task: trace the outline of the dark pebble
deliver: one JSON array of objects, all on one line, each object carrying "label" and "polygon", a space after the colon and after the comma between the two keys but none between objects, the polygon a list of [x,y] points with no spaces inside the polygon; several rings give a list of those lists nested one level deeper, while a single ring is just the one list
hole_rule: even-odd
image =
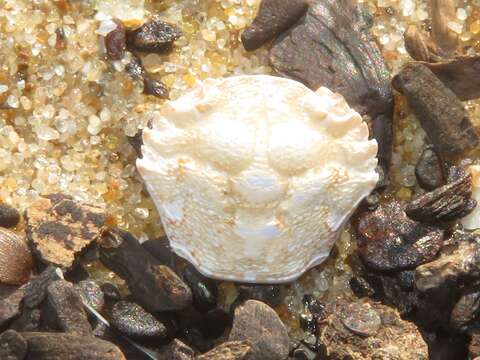
[{"label": "dark pebble", "polygon": [[318,354],[310,349],[310,348],[303,344],[301,344],[293,351],[293,355],[292,353],[294,359],[303,360],[318,360],[321,358],[318,358]]},{"label": "dark pebble", "polygon": [[277,285],[263,285],[241,284],[243,285],[238,285],[237,289],[239,293],[239,297],[242,301],[250,299],[260,301],[274,307],[280,305],[283,300],[283,296],[281,287]]},{"label": "dark pebble", "polygon": [[20,304],[24,296],[24,291],[23,287],[19,288],[11,286],[2,285],[0,295],[0,331],[6,328],[11,321],[11,320],[20,315]]},{"label": "dark pebble", "polygon": [[14,227],[17,225],[20,220],[20,213],[14,208],[4,203],[0,203],[0,226],[3,227],[9,228]]},{"label": "dark pebble", "polygon": [[100,254],[101,262],[107,267],[125,280],[130,291],[135,300],[149,311],[153,312],[182,309],[188,307],[192,302],[192,294],[190,288],[168,267],[162,264],[154,257],[148,253],[130,233],[116,228],[112,228],[104,232],[99,240]]},{"label": "dark pebble", "polygon": [[213,280],[207,278],[201,274],[191,265],[187,265],[183,273],[183,278],[186,283],[190,288],[192,292],[193,298],[193,304],[198,310],[202,311],[206,311],[211,310],[215,308],[217,304],[217,292],[218,292],[216,284]]},{"label": "dark pebble", "polygon": [[161,264],[169,267],[175,270],[176,266],[176,256],[171,248],[167,237],[162,237],[160,238],[146,241],[141,244],[141,246],[158,260],[159,260]]},{"label": "dark pebble", "polygon": [[[135,151],[138,158],[142,158],[141,146],[143,145],[143,140],[142,136],[143,132],[144,131],[140,130],[133,136],[127,136],[127,139],[129,143],[133,148]],[[147,242],[150,241],[149,239]]]},{"label": "dark pebble", "polygon": [[309,313],[302,312],[299,316],[299,320],[300,326],[303,330],[308,332],[312,334],[316,334],[317,330],[317,321],[315,317],[310,313],[308,312]]},{"label": "dark pebble", "polygon": [[57,280],[49,285],[47,289],[47,298],[46,305],[42,311],[43,319],[52,327],[63,332],[74,333],[80,336],[89,336],[93,333],[87,317],[81,297],[74,288],[72,284],[62,280]]},{"label": "dark pebble", "polygon": [[238,306],[235,310],[233,325],[229,337],[229,341],[239,341],[248,340],[252,345],[252,351],[249,360],[283,360],[288,357],[289,349],[289,338],[286,328],[274,310],[264,303],[254,300],[248,300],[242,305]]},{"label": "dark pebble", "polygon": [[474,209],[477,204],[475,200],[471,198],[472,194],[472,176],[470,172],[454,169],[450,177],[453,181],[432,191],[415,198],[407,206],[405,212],[413,220],[430,223],[450,221],[459,219],[470,213]]},{"label": "dark pebble", "polygon": [[432,190],[437,188],[445,184],[445,178],[444,169],[442,165],[442,161],[433,148],[429,146],[425,148],[420,157],[416,165],[415,170],[415,174],[418,182],[421,187],[427,190]]},{"label": "dark pebble", "polygon": [[149,76],[144,76],[143,80],[144,88],[143,93],[147,95],[151,95],[162,99],[168,99],[169,95],[169,91],[165,84],[162,82],[158,80],[154,79]]},{"label": "dark pebble", "polygon": [[402,205],[396,201],[386,204],[382,204],[376,211],[363,213],[360,217],[358,227],[359,238],[358,243],[358,252],[363,262],[371,269],[384,271],[412,269],[421,264],[431,261],[436,257],[443,245],[443,231],[439,228],[414,221],[407,217]]},{"label": "dark pebble", "polygon": [[41,320],[42,315],[40,309],[26,309],[24,308],[20,316],[11,323],[10,328],[19,332],[32,332],[39,331],[42,325]]},{"label": "dark pebble", "polygon": [[100,286],[95,281],[91,280],[84,280],[75,285],[75,288],[81,297],[82,297],[83,301],[97,311],[101,311],[101,310],[105,303],[104,294]]},{"label": "dark pebble", "polygon": [[251,25],[246,28],[241,37],[244,48],[248,51],[252,51],[257,49],[264,44],[274,38],[294,24],[308,9],[308,1],[304,0],[292,0],[288,1],[282,0],[262,0],[257,14]]},{"label": "dark pebble", "polygon": [[26,285],[25,290],[25,296],[23,302],[24,307],[31,309],[38,307],[42,303],[46,297],[46,291],[48,286],[53,282],[60,279],[60,278],[56,272],[56,268],[53,266],[49,266],[37,277],[33,279]]},{"label": "dark pebble", "polygon": [[349,283],[350,287],[354,294],[358,297],[370,297],[374,295],[375,291],[369,283],[363,277],[359,276],[355,276],[351,278],[350,277]]},{"label": "dark pebble", "polygon": [[145,73],[145,71],[142,66],[140,59],[136,57],[133,57],[131,61],[126,65],[125,69],[128,74],[134,79],[136,80],[143,79],[143,77]]},{"label": "dark pebble", "polygon": [[105,36],[105,44],[107,56],[110,60],[120,60],[124,57],[126,49],[126,35],[125,28],[121,21],[116,20],[117,27],[112,31]]},{"label": "dark pebble", "polygon": [[460,298],[454,306],[450,316],[450,322],[453,329],[461,333],[466,332],[468,325],[472,323],[477,317],[480,312],[480,289],[478,286],[473,288],[464,290]]},{"label": "dark pebble", "polygon": [[310,294],[305,294],[302,300],[305,308],[305,309],[309,311],[316,319],[321,319],[324,317],[325,313],[325,305],[312,295]]},{"label": "dark pebble", "polygon": [[169,24],[158,19],[156,19],[146,23],[137,29],[132,31],[127,31],[127,48],[131,51],[136,51],[160,53],[170,50],[174,41],[178,39],[183,33],[175,25]]},{"label": "dark pebble", "polygon": [[241,360],[246,359],[253,349],[248,341],[230,341],[219,345],[215,347],[215,348],[204,354],[197,356],[196,360]]},{"label": "dark pebble", "polygon": [[26,340],[20,334],[13,330],[8,330],[0,334],[0,359],[5,360],[22,360],[26,357],[28,350],[28,344]]},{"label": "dark pebble", "polygon": [[109,319],[112,326],[123,334],[135,339],[148,341],[165,339],[167,336],[167,329],[165,325],[145,310],[140,306],[134,303],[124,301],[120,301],[113,306],[110,312],[110,317]]},{"label": "dark pebble", "polygon": [[121,300],[121,295],[118,288],[113,284],[109,283],[105,283],[101,285],[101,289],[103,293],[105,298],[112,301],[117,301]]}]

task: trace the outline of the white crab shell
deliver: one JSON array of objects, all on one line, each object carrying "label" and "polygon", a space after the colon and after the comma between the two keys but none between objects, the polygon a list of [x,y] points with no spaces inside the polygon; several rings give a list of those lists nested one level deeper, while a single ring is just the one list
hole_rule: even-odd
[{"label": "white crab shell", "polygon": [[326,259],[345,222],[358,204],[374,187],[378,179],[376,164],[377,142],[368,139],[368,128],[359,114],[349,107],[342,96],[324,88],[314,92],[296,81],[265,75],[253,75],[206,81],[179,99],[165,104],[152,123],[152,128],[143,131],[143,158],[137,160],[137,166],[156,205],[173,250],[188,260],[204,275],[215,278],[245,282],[278,283],[294,280],[307,270]]}]

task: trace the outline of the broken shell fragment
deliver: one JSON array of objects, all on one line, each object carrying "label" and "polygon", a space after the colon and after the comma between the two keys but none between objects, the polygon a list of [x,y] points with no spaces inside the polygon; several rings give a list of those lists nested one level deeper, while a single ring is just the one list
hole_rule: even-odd
[{"label": "broken shell fragment", "polygon": [[[477,201],[477,204],[480,204],[480,165],[473,165],[468,168],[468,170],[471,174],[472,178],[472,198]],[[461,221],[462,224],[465,229],[469,230],[480,229],[480,206],[477,205],[471,213],[464,217]]]},{"label": "broken shell fragment", "polygon": [[375,171],[377,147],[375,140],[368,140],[368,128],[359,114],[349,107],[342,96],[322,87],[315,92],[296,81],[264,75],[253,75],[206,81],[182,97],[165,105],[153,120],[151,129],[143,129],[143,158],[137,160],[137,166],[156,205],[173,250],[179,255],[187,259],[203,274],[210,277],[245,282],[277,283],[291,281],[326,259],[343,226],[360,201],[374,188],[379,176]]},{"label": "broken shell fragment", "polygon": [[11,285],[22,285],[28,281],[33,265],[33,261],[31,253],[26,243],[26,239],[15,232],[4,228],[0,228],[0,283]]}]

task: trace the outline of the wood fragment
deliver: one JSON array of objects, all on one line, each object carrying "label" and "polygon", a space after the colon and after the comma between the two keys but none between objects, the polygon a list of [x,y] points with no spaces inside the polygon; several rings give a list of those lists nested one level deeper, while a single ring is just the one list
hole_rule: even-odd
[{"label": "wood fragment", "polygon": [[432,38],[441,50],[447,55],[452,55],[456,50],[458,43],[458,36],[449,26],[449,22],[456,20],[456,2],[453,0],[431,0],[432,22]]},{"label": "wood fragment", "polygon": [[392,82],[393,86],[407,97],[409,103],[438,153],[445,159],[453,159],[458,158],[479,145],[479,136],[474,128],[460,99],[434,75],[428,67],[420,63],[409,63],[394,78]]},{"label": "wood fragment", "polygon": [[460,56],[453,59],[443,61],[436,63],[421,62],[426,66],[449,88],[463,101],[475,99],[480,97],[480,55],[474,56]]}]

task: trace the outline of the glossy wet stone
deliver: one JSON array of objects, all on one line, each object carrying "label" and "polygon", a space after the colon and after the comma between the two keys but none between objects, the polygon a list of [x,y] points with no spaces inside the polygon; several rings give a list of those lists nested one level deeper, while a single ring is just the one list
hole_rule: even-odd
[{"label": "glossy wet stone", "polygon": [[216,283],[212,280],[207,278],[202,275],[191,265],[187,265],[183,273],[183,278],[192,291],[193,299],[193,305],[198,309],[202,311],[207,311],[215,308],[217,304],[217,294],[218,292]]},{"label": "glossy wet stone", "polygon": [[86,303],[97,311],[101,311],[101,310],[105,303],[104,294],[101,288],[98,283],[92,280],[84,280],[79,282],[79,283],[75,285],[75,289],[82,299]]},{"label": "glossy wet stone", "polygon": [[247,51],[251,51],[255,50],[267,42],[273,39],[291,26],[307,11],[308,5],[308,1],[304,0],[292,0],[288,1],[280,0],[262,0],[260,4],[258,12],[252,24],[245,29],[241,37],[242,44]]},{"label": "glossy wet stone", "polygon": [[477,204],[475,200],[471,198],[472,194],[472,173],[459,170],[452,181],[445,185],[432,191],[418,197],[411,201],[407,206],[405,210],[406,214],[413,220],[431,223],[446,221],[451,221],[459,219],[470,213],[474,209]]},{"label": "glossy wet stone", "polygon": [[147,52],[162,53],[170,49],[174,41],[180,37],[183,33],[176,26],[165,22],[159,19],[154,19],[154,20],[147,22],[138,28],[132,31],[127,31],[127,46],[130,51],[138,51]]},{"label": "glossy wet stone", "polygon": [[363,213],[360,217],[357,230],[359,235],[358,246],[358,251],[361,258],[368,267],[375,270],[397,270],[412,269],[421,264],[432,260],[436,257],[443,245],[443,231],[436,227],[427,225],[414,221],[407,217],[401,204],[395,201],[390,203],[381,205],[376,211]]},{"label": "glossy wet stone", "polygon": [[136,339],[149,341],[165,339],[167,336],[167,329],[165,325],[137,304],[125,301],[120,301],[113,306],[109,313],[110,314],[109,319],[112,326],[123,334]]},{"label": "glossy wet stone", "polygon": [[445,185],[446,181],[441,159],[436,153],[433,148],[429,146],[424,149],[416,165],[415,170],[415,174],[419,185],[423,188],[427,190],[433,190],[443,185]]},{"label": "glossy wet stone", "polygon": [[188,286],[168,267],[162,264],[154,257],[141,247],[139,243],[132,235],[125,231],[118,229],[111,229],[103,233],[100,242],[100,258],[103,264],[125,280],[130,291],[135,300],[148,310],[152,312],[181,309],[186,307],[192,303],[192,293]]},{"label": "glossy wet stone", "polygon": [[28,350],[28,344],[26,340],[18,333],[13,330],[8,330],[0,334],[0,359],[5,360],[22,360],[26,357]]},{"label": "glossy wet stone", "polygon": [[232,329],[229,337],[229,341],[241,341],[248,340],[252,345],[252,352],[249,359],[256,360],[283,360],[288,356],[289,350],[289,339],[287,331],[284,325],[274,310],[264,303],[254,300],[247,300],[244,304],[237,307],[235,311],[234,319]]},{"label": "glossy wet stone", "polygon": [[104,295],[104,298],[112,301],[116,301],[121,300],[121,295],[118,288],[113,284],[109,283],[105,283],[101,285],[101,289]]}]

